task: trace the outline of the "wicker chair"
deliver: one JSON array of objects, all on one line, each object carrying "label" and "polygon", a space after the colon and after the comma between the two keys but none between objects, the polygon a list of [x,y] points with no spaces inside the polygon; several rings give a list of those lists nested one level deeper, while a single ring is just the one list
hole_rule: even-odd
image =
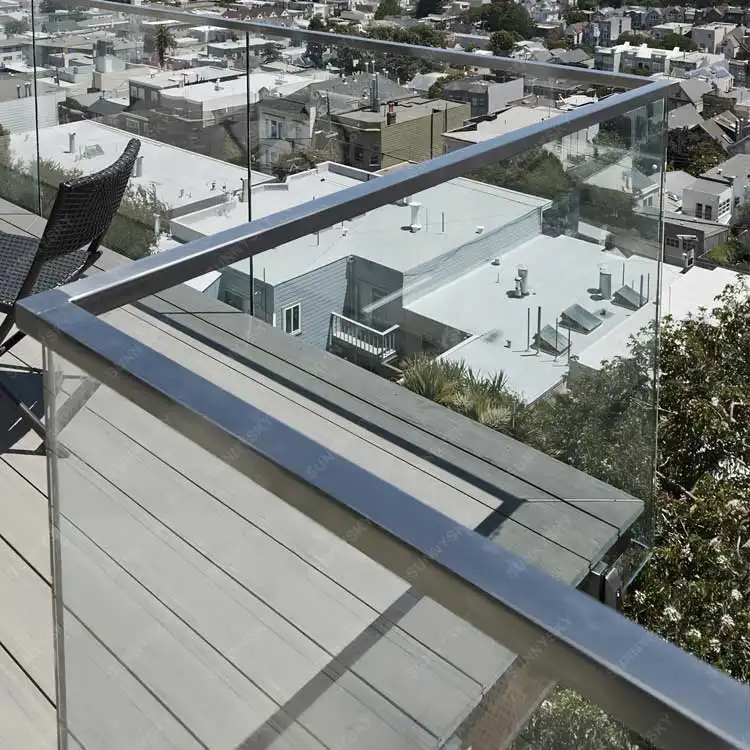
[{"label": "wicker chair", "polygon": [[[41,239],[0,232],[0,313],[6,313],[0,328],[0,358],[26,335],[19,330],[9,336],[15,322],[15,305],[19,299],[63,285],[80,277],[101,255],[99,246],[121,203],[140,148],[140,140],[131,139],[123,153],[113,164],[101,171],[60,185],[49,219]],[[23,421],[41,437],[45,439],[45,430],[38,416],[0,379],[0,391],[9,397],[19,408]]]}]

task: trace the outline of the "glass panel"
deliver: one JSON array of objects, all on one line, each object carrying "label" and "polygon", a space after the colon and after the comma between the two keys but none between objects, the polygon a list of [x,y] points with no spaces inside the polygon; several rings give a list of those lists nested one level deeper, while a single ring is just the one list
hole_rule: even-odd
[{"label": "glass panel", "polygon": [[[654,472],[654,342],[660,286],[679,294],[684,260],[673,252],[671,264],[662,268],[660,227],[664,144],[664,106],[658,102],[567,134],[552,127],[541,147],[348,220],[231,266],[218,284],[247,289],[252,274],[254,315],[289,332],[282,313],[301,301],[301,342],[333,353],[485,425],[543,451],[610,485],[648,503],[634,534],[638,544],[621,563],[626,582],[638,568],[653,535],[650,509]],[[362,183],[370,175],[329,161],[295,175],[283,194],[270,185],[258,187],[252,196],[260,216]],[[522,106],[517,111],[553,122],[566,108]],[[497,133],[478,134],[485,122],[469,133],[480,141]],[[593,502],[580,508],[598,513]],[[603,499],[597,494],[576,501]]]},{"label": "glass panel", "polygon": [[[55,354],[48,359],[47,398],[53,506],[55,573],[61,720],[71,746],[90,750],[188,748],[425,748],[547,750],[635,750],[637,738],[570,690],[556,691],[541,670],[545,646],[537,643],[522,659],[419,591],[348,544],[368,529],[355,523],[343,539],[336,537],[262,487],[263,474],[255,473],[258,483],[225,462],[236,463],[239,454],[215,457],[172,429],[170,410],[150,415]],[[188,355],[199,373],[211,367],[216,381],[252,401],[262,395],[264,410],[278,415],[280,394],[257,386],[242,366],[219,367],[213,352],[196,353],[194,342],[179,345],[177,337],[154,333],[154,325],[133,313],[119,311],[106,317],[119,329],[142,330],[144,342],[179,360]],[[329,468],[332,450],[352,459],[357,438],[299,407],[289,412],[290,424],[303,417],[312,438],[321,439],[320,456],[307,470],[308,478]],[[417,467],[399,467],[398,448],[369,443],[369,464],[389,481],[427,496],[440,484],[426,474],[416,483]],[[466,499],[452,510],[458,533],[473,511]],[[270,424],[262,419],[247,432],[261,437]],[[434,492],[432,503],[446,502],[446,493]],[[647,739],[660,746],[657,726]],[[300,488],[276,485],[280,495]],[[649,658],[638,651],[627,658]]]}]

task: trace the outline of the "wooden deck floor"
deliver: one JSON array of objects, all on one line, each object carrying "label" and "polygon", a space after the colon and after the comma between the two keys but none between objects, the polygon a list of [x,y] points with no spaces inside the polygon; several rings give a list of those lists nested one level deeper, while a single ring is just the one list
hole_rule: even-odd
[{"label": "wooden deck floor", "polygon": [[[74,750],[195,748],[259,750],[263,748],[436,748],[458,729],[513,661],[513,655],[431,601],[414,595],[407,585],[173,431],[166,423],[137,409],[108,388],[98,388],[60,435],[69,455],[57,462],[62,538],[66,680],[65,708]],[[375,427],[387,410],[374,406],[380,385],[366,384],[368,403],[347,386],[350,415],[367,408],[366,417],[345,418],[328,404],[323,389],[336,390],[338,376],[290,337],[271,357],[260,326],[249,339],[246,316],[227,313],[227,308],[184,289],[105,316],[116,327],[315,438],[328,449],[356,461],[468,527],[476,529],[574,586],[616,541],[640,510],[636,502],[601,497],[598,485],[563,501],[557,491],[561,478],[544,474],[534,486],[481,456],[481,449],[467,451],[430,436],[429,413],[409,417],[409,407],[394,405],[401,392],[383,381],[382,388],[405,433],[402,441],[391,440]],[[0,603],[0,750],[55,748],[55,701],[45,458],[35,453],[39,441],[19,425],[12,407],[0,399]],[[4,360],[0,375],[38,404],[42,394],[39,378],[13,369],[41,364],[40,346],[27,338]],[[37,232],[40,220],[0,204],[0,230]],[[61,405],[76,390],[81,373],[62,361]],[[418,443],[426,439],[445,459],[442,466],[428,460]],[[445,467],[453,463],[483,479],[474,483]],[[473,435],[458,422],[457,435],[468,445]],[[314,470],[328,470],[324,453]]]}]

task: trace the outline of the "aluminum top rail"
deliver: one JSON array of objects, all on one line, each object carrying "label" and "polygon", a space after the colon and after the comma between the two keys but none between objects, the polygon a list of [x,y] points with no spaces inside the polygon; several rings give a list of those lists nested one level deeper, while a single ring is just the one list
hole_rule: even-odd
[{"label": "aluminum top rail", "polygon": [[247,33],[262,34],[305,42],[314,42],[332,46],[343,46],[377,53],[414,57],[457,66],[477,67],[506,72],[540,80],[563,81],[625,89],[641,88],[648,85],[649,80],[641,76],[565,66],[457,51],[441,48],[406,44],[374,39],[368,37],[337,34],[260,22],[232,19],[194,12],[187,12],[154,5],[127,5],[109,0],[67,0],[66,4],[72,7],[91,7],[108,10],[120,14],[175,21],[191,26],[205,24]]},{"label": "aluminum top rail", "polygon": [[[750,693],[747,687],[638,626],[588,596],[556,580],[348,460],[169,359],[94,316],[240,259],[246,258],[539,145],[562,133],[571,132],[665,97],[673,84],[656,82],[493,140],[405,168],[323,198],[21,301],[16,309],[19,327],[139,407],[169,423],[171,427],[396,574],[439,603],[538,667],[539,672],[572,688],[635,731],[667,750],[748,750],[750,746]],[[311,474],[305,470],[323,456],[332,470]]]}]

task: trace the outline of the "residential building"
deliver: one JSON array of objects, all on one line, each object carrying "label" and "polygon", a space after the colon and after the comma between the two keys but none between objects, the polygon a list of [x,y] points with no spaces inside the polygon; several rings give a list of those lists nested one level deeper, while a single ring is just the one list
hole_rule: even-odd
[{"label": "residential building", "polygon": [[745,39],[748,34],[748,29],[743,25],[738,25],[733,30],[726,34],[720,46],[721,52],[727,60],[735,58],[742,48],[745,43]]},{"label": "residential building", "polygon": [[552,51],[552,55],[551,62],[555,64],[577,67],[589,68],[594,66],[594,58],[584,50],[579,48],[569,50],[557,49]]},{"label": "residential building", "polygon": [[723,179],[702,177],[697,179],[689,186],[684,188],[682,200],[682,211],[685,215],[718,222],[725,225],[729,223],[734,209],[733,187],[729,180]]},{"label": "residential building", "polygon": [[728,181],[732,186],[732,211],[741,204],[750,201],[750,154],[739,153],[733,156],[717,166],[703,173],[702,177],[706,179]]},{"label": "residential building", "polygon": [[[450,152],[463,147],[501,136],[518,129],[549,120],[570,110],[561,108],[541,107],[513,106],[485,117],[479,117],[468,122],[459,128],[443,133],[446,152]],[[559,158],[563,165],[579,162],[583,157],[592,157],[595,149],[594,140],[598,132],[598,125],[593,125],[575,133],[557,138],[542,147]]]},{"label": "residential building", "polygon": [[747,87],[750,82],[750,60],[736,59],[730,59],[728,62],[728,67],[729,71],[733,77],[735,86],[740,87]]},{"label": "residential building", "polygon": [[692,25],[684,22],[664,22],[666,23],[659,24],[651,28],[652,35],[658,40],[662,41],[665,37],[669,35],[687,36],[691,33]]},{"label": "residential building", "polygon": [[599,31],[600,31],[598,43],[602,46],[609,47],[613,45],[621,35],[631,30],[631,19],[627,16],[612,16],[598,22]]},{"label": "residential building", "polygon": [[309,151],[314,148],[332,158],[337,155],[344,156],[338,141],[341,131],[334,121],[336,115],[356,111],[365,106],[372,106],[377,98],[377,103],[415,99],[415,91],[399,85],[384,76],[377,76],[377,85],[370,74],[360,74],[347,77],[331,77],[298,87],[294,91],[261,89],[257,109],[259,164],[269,170],[278,160],[299,150]]},{"label": "residential building", "polygon": [[35,109],[29,106],[29,100],[34,98],[33,78],[29,76],[12,75],[8,72],[0,70],[0,124],[7,131],[11,133],[27,132],[34,129],[38,121],[43,127],[51,127],[58,124],[58,106],[66,99],[66,90],[51,81],[36,80]]},{"label": "residential building", "polygon": [[129,94],[131,106],[136,109],[140,107],[148,109],[161,106],[161,91],[180,88],[209,82],[213,83],[237,79],[241,74],[240,70],[207,66],[202,66],[178,71],[153,71],[146,75],[135,75],[129,79]]},{"label": "residential building", "polygon": [[337,114],[319,112],[320,129],[326,132],[331,126],[339,133],[338,145],[343,163],[374,171],[406,161],[411,162],[429,159],[444,152],[442,133],[460,125],[470,117],[471,105],[467,103],[417,97],[409,99],[379,104],[376,110],[371,106]]},{"label": "residential building", "polygon": [[628,41],[611,47],[597,47],[595,51],[595,69],[617,72],[629,72],[636,71],[642,74],[652,75],[658,73],[669,74],[671,69],[671,60],[682,57],[684,53],[677,49],[667,50],[652,48],[645,44],[638,46],[631,45]]},{"label": "residential building", "polygon": [[722,52],[725,37],[732,32],[736,28],[736,24],[730,23],[712,23],[694,27],[691,33],[692,41],[700,48],[710,53],[716,54]]},{"label": "residential building", "polygon": [[443,86],[442,98],[450,101],[470,103],[470,117],[476,117],[490,113],[496,112],[506,107],[512,102],[521,100],[524,95],[524,80],[520,78],[513,78],[507,81],[501,82],[491,79],[485,79],[480,76],[469,76],[449,82]]},{"label": "residential building", "polygon": [[647,30],[664,22],[663,12],[658,8],[653,7],[647,10],[644,16],[643,24],[643,28]]}]

